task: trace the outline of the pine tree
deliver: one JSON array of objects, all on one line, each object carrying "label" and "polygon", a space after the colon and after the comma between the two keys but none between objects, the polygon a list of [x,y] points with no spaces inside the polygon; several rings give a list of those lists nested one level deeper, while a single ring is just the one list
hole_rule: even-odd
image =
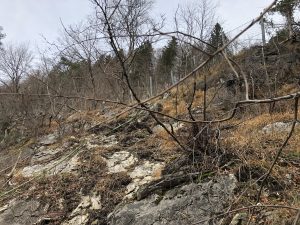
[{"label": "pine tree", "polygon": [[151,76],[153,75],[153,49],[152,45],[150,41],[145,41],[136,51],[133,62],[131,68],[130,78],[131,82],[134,86],[135,87],[139,89],[140,94],[144,94],[141,92],[145,91],[145,87],[146,87],[150,86],[148,85],[150,77]]},{"label": "pine tree", "polygon": [[284,16],[286,20],[286,24],[288,32],[289,37],[292,37],[293,35],[293,31],[294,13],[295,9],[300,6],[300,1],[298,0],[280,0],[277,4],[272,11],[273,12],[277,12]]},{"label": "pine tree", "polygon": [[3,29],[0,25],[0,50],[3,44],[1,40],[6,36],[4,35],[6,34],[2,33]]},{"label": "pine tree", "polygon": [[160,58],[158,64],[158,68],[160,76],[160,77],[159,81],[164,83],[169,81],[171,76],[175,74],[171,73],[174,72],[173,70],[176,63],[176,61],[178,45],[176,38],[173,37],[172,40],[169,41],[167,45],[163,50]]},{"label": "pine tree", "polygon": [[208,49],[209,53],[212,53],[216,51],[216,49],[217,49],[223,46],[228,39],[226,36],[222,27],[219,23],[216,23],[211,33],[209,41],[209,44],[213,46],[214,47],[210,47],[209,45]]}]

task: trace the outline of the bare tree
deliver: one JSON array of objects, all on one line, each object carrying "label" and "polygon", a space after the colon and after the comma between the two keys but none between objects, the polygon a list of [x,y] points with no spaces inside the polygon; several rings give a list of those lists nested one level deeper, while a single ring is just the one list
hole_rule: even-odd
[{"label": "bare tree", "polygon": [[[141,101],[138,95],[137,95],[130,79],[130,74],[132,62],[135,56],[136,44],[144,42],[139,42],[141,37],[144,38],[144,34],[152,36],[145,29],[148,19],[143,16],[147,16],[147,10],[151,1],[127,0],[111,1],[112,5],[107,1],[93,0],[98,9],[98,15],[104,25],[103,30],[107,35],[111,47],[118,60],[122,70],[122,74],[127,84],[133,100],[135,100],[140,106],[146,110],[149,110],[149,107]],[[151,116],[173,139],[181,148],[186,150],[186,146],[182,144],[173,132],[169,130],[166,126],[153,112],[149,111]],[[123,43],[119,41],[124,39],[128,41],[127,44],[123,45],[128,50],[122,53],[121,45]],[[131,31],[130,24],[136,24]],[[124,15],[128,20],[127,22],[123,23],[124,19],[126,22]],[[140,16],[133,16],[138,15]]]},{"label": "bare tree", "polygon": [[[212,1],[206,0],[200,1],[195,1],[189,4],[179,5],[178,9],[175,15],[175,20],[176,30],[184,32],[189,35],[197,37],[202,40],[208,40],[213,27],[216,22],[216,18],[215,14],[216,6]],[[189,40],[192,41],[192,39]],[[201,44],[203,43],[198,43]]]},{"label": "bare tree", "polygon": [[[86,23],[65,27],[63,24],[63,36],[59,39],[57,44],[55,44],[63,64],[69,68],[69,77],[74,86],[73,88],[79,95],[80,90],[79,86],[84,86],[84,89],[95,99],[100,96],[109,96],[110,98],[123,99],[122,94],[126,88],[125,82],[121,79],[120,70],[116,64],[116,59],[111,51],[106,46],[107,37],[103,33],[102,29],[99,29],[99,25],[101,28],[101,21],[94,17],[90,17]],[[95,100],[93,106],[95,108],[97,103]],[[75,70],[73,66],[77,67]],[[80,93],[81,94],[87,94],[85,93]]]},{"label": "bare tree", "polygon": [[[146,35],[149,34],[152,28],[152,21],[149,12],[152,6],[153,2],[150,0],[93,0],[94,3],[103,6],[103,9],[108,13],[109,17],[107,18],[109,23],[112,25],[112,33],[114,37],[118,42],[118,48],[123,50],[125,54],[129,59],[136,49],[150,37]],[[98,27],[107,39],[108,43],[110,42],[109,38],[106,32],[107,22],[104,17],[102,11],[97,11]]]},{"label": "bare tree", "polygon": [[[59,41],[60,46],[60,56],[66,61],[70,63],[80,62],[86,66],[86,74],[88,74],[89,80],[89,84],[92,91],[93,98],[96,98],[96,89],[95,72],[93,68],[93,65],[99,57],[98,46],[99,45],[97,37],[97,32],[90,24],[84,25],[86,24],[81,24],[81,25],[65,27],[63,24],[64,31],[63,36]],[[94,109],[96,106],[96,102],[94,102]]]},{"label": "bare tree", "polygon": [[30,69],[31,63],[33,58],[31,53],[29,50],[28,46],[27,46],[23,44],[15,46],[11,45],[5,46],[0,57],[0,82],[11,90],[11,92],[19,93],[20,89],[20,83],[22,79],[26,76]]},{"label": "bare tree", "polygon": [[[132,78],[135,71],[134,67],[135,63],[134,63],[137,54],[146,43],[151,44],[157,40],[153,32],[153,25],[154,23],[149,14],[149,12],[152,6],[153,2],[149,0],[113,0],[109,1],[97,0],[92,2],[98,6],[97,15],[99,32],[102,32],[104,37],[105,37],[108,45],[111,46],[111,38],[112,36],[116,44],[116,49],[112,49],[114,57],[119,61],[121,60],[124,63],[129,75],[130,81],[132,83]],[[144,82],[142,86],[146,86],[145,83],[150,88],[152,81]],[[123,72],[120,73],[120,77],[125,83],[125,78]],[[149,76],[142,79],[146,81],[150,80]],[[129,95],[131,96],[131,100],[133,100],[132,94],[129,90]],[[108,33],[108,24],[110,24],[110,29]],[[104,18],[104,14],[107,14],[107,18]],[[104,10],[103,11],[99,9],[100,7]]]},{"label": "bare tree", "polygon": [[3,46],[2,39],[5,38],[6,35],[2,32],[3,30],[3,29],[0,25],[0,51],[2,48],[2,44]]},{"label": "bare tree", "polygon": [[[174,17],[175,27],[177,34],[177,39],[181,41],[179,43],[180,49],[179,55],[180,67],[180,74],[185,75],[190,71],[196,66],[197,62],[201,61],[206,55],[189,45],[192,44],[199,49],[206,49],[204,42],[208,42],[211,32],[216,21],[215,10],[216,12],[216,5],[212,1],[206,0],[201,1],[192,1],[194,2],[179,5]],[[195,36],[198,40],[194,39]]]}]

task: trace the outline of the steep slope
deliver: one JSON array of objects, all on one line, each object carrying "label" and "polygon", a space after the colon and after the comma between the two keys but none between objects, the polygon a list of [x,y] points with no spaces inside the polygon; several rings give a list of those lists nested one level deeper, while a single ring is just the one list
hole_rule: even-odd
[{"label": "steep slope", "polygon": [[[158,117],[170,131],[186,146],[188,151],[181,149],[162,127],[157,125],[148,112],[136,109],[120,114],[124,108],[106,106],[102,111],[80,112],[68,115],[59,126],[53,123],[44,128],[44,134],[34,138],[21,138],[17,144],[4,149],[0,163],[1,174],[0,211],[0,224],[62,224],[66,225],[87,224],[157,224],[247,224],[288,224],[297,223],[296,216],[299,210],[300,160],[300,123],[295,121],[295,129],[270,174],[266,176],[291,129],[296,111],[293,109],[295,98],[272,104],[248,104],[244,107],[238,108],[234,117],[221,123],[199,123],[197,128],[191,123],[184,123],[184,120],[203,118],[203,100],[205,95],[208,100],[206,111],[208,120],[224,118],[231,114],[235,102],[243,99],[244,86],[237,80],[233,79],[232,71],[225,62],[220,62],[213,70],[209,70],[208,89],[205,93],[201,73],[197,79],[197,89],[192,92],[193,79],[172,90],[156,101],[149,103],[150,110],[159,111]],[[282,54],[272,53],[272,46],[265,50],[269,52],[265,62],[269,74],[277,74],[276,83],[271,82],[270,88],[276,91],[276,96],[289,94],[299,90],[296,80],[299,71],[297,45],[279,47]],[[256,55],[259,50],[255,47],[235,56],[235,60],[239,62],[250,80],[254,80],[251,97],[262,98],[269,95],[265,90],[267,81],[258,77],[266,76],[264,64]],[[257,196],[263,184],[263,188],[257,205]],[[191,100],[193,96],[192,110],[188,110]],[[178,122],[164,114],[179,118]]]}]

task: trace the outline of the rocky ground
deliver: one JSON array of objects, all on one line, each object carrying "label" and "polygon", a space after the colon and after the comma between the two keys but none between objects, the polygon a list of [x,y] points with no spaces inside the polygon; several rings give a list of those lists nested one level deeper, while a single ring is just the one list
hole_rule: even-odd
[{"label": "rocky ground", "polygon": [[[57,128],[35,139],[28,139],[6,150],[1,159],[0,168],[2,172],[0,197],[1,201],[0,216],[0,225],[60,224],[67,225],[87,224],[136,225],[185,224],[242,224],[244,216],[243,212],[238,212],[226,215],[226,212],[238,205],[240,194],[249,174],[261,176],[264,171],[247,169],[237,172],[230,166],[235,164],[241,159],[230,151],[216,154],[213,159],[201,159],[182,151],[168,138],[164,138],[163,130],[152,121],[147,113],[134,112],[111,122],[102,122],[90,120],[82,123],[86,118],[75,115],[71,115],[64,124],[65,132],[63,136]],[[267,125],[261,129],[262,133],[287,130],[290,124],[282,122]],[[182,138],[187,137],[189,127],[177,123],[167,126],[180,134]],[[263,213],[259,221],[263,224],[269,224],[274,218],[274,214]],[[244,198],[242,203],[247,202]],[[223,214],[227,216],[218,216]]]}]

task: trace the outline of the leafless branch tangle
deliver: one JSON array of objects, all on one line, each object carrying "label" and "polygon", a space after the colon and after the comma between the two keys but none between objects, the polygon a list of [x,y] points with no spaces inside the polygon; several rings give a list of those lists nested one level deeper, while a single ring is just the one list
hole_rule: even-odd
[{"label": "leafless branch tangle", "polygon": [[[92,0],[103,17],[98,19],[105,24],[103,32],[105,34],[102,38],[92,34],[83,41],[77,35],[82,32],[71,27],[67,28],[62,24],[64,30],[71,42],[66,39],[66,46],[62,49],[55,46],[60,53],[69,50],[69,54],[75,54],[71,49],[75,46],[79,46],[82,50],[75,53],[80,60],[88,61],[88,69],[89,75],[92,85],[92,96],[85,97],[80,95],[65,95],[54,89],[52,90],[47,83],[37,77],[36,79],[44,85],[47,89],[47,94],[32,94],[19,92],[18,83],[16,85],[15,89],[10,92],[1,92],[0,96],[16,96],[23,99],[27,97],[44,97],[49,99],[52,115],[58,115],[56,107],[68,107],[74,111],[78,111],[73,107],[68,105],[68,100],[80,100],[86,102],[92,102],[95,110],[98,102],[122,106],[126,108],[120,113],[109,118],[101,123],[105,123],[111,121],[133,109],[148,112],[155,122],[163,128],[164,130],[183,151],[194,153],[196,146],[196,140],[212,125],[219,125],[234,118],[240,108],[254,105],[267,104],[290,100],[294,100],[294,116],[291,128],[287,136],[281,146],[277,151],[276,155],[268,171],[264,174],[260,188],[257,193],[256,201],[256,205],[229,210],[213,217],[213,219],[224,217],[230,214],[237,213],[241,211],[252,211],[255,209],[268,209],[281,208],[299,212],[294,221],[294,225],[298,224],[300,217],[300,209],[295,207],[282,205],[260,205],[261,198],[266,182],[287,145],[293,135],[297,123],[299,122],[298,115],[300,92],[294,92],[290,94],[260,99],[250,98],[249,83],[247,75],[239,64],[226,53],[226,49],[236,40],[258,22],[276,5],[277,0],[273,1],[262,13],[236,35],[219,48],[191,34],[183,32],[178,30],[173,32],[164,32],[159,29],[155,28],[147,34],[132,34],[127,30],[128,35],[118,35],[114,27],[113,18],[116,13],[122,13],[120,8],[121,0],[115,3],[114,7],[110,8],[106,1]],[[134,48],[137,37],[142,38],[157,37],[164,36],[173,37],[199,51],[208,57],[201,64],[194,68],[191,72],[157,94],[144,100],[138,96],[137,92],[133,86],[129,74],[129,69],[133,62],[137,53]],[[210,104],[207,100],[207,73],[201,74],[204,80],[203,117],[202,119],[195,117],[192,111],[197,89],[197,77],[201,70],[205,69],[213,59],[220,55],[223,57],[238,80],[242,77],[244,85],[244,99],[235,102],[234,106],[226,112],[226,116],[218,119],[209,119],[207,116],[207,109]],[[120,76],[113,74],[114,78],[127,87],[134,103],[130,104],[123,101],[112,100],[103,98],[103,99],[97,97],[97,91],[94,78],[95,74],[92,68],[92,63],[97,61],[97,57],[101,54],[93,48],[97,40],[101,39],[108,41],[115,55],[120,66]],[[176,97],[177,102],[179,86],[183,86],[184,82],[190,79],[193,80],[193,85],[191,95],[186,106],[189,118],[178,116],[177,107],[175,116],[170,114],[164,113],[158,110],[152,110],[148,103],[153,102],[167,93],[177,88]],[[183,143],[173,130],[168,129],[164,122],[158,116],[179,122],[191,124],[193,128],[193,135],[191,139],[188,143]],[[186,40],[183,38],[188,38],[195,39],[204,45],[212,48],[216,51],[210,53]],[[128,42],[129,48],[127,56],[122,55],[122,44],[118,38],[129,38]],[[15,188],[0,194],[1,200],[21,187],[35,179],[35,177]],[[12,168],[7,178],[10,179],[14,172],[19,161],[20,154],[15,164],[7,169]],[[106,68],[99,66],[102,72],[106,75]],[[4,86],[8,86],[6,82],[0,79],[0,81]],[[62,99],[63,103],[54,103],[58,99]],[[203,220],[193,224],[200,224],[208,220]],[[213,98],[216,96],[219,89],[217,89]],[[188,145],[193,142],[192,148]]]}]

